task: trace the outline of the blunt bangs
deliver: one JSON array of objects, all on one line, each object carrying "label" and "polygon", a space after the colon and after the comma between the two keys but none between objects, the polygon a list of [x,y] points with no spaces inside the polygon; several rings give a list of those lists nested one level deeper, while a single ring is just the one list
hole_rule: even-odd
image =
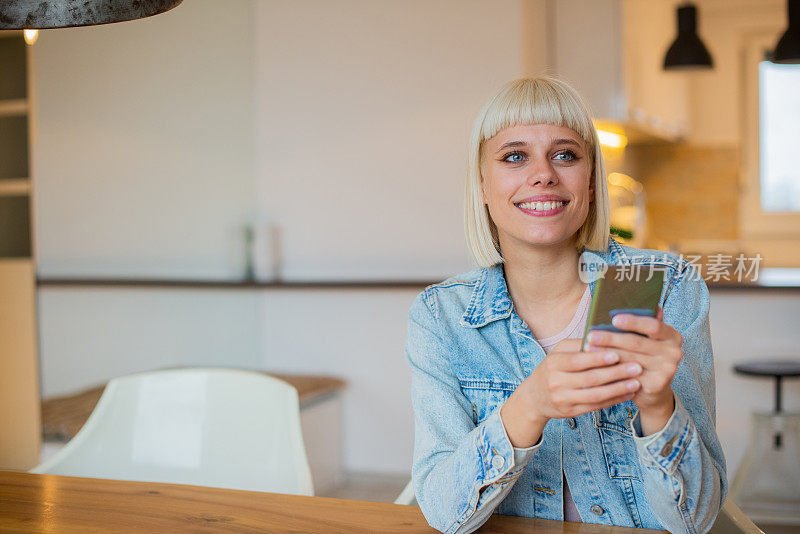
[{"label": "blunt bangs", "polygon": [[481,127],[481,146],[484,141],[493,137],[503,128],[518,125],[548,124],[570,128],[579,134],[587,144],[589,154],[593,157],[596,140],[595,131],[590,112],[583,102],[578,98],[573,89],[555,78],[544,77],[533,79],[519,79],[507,84],[489,103]]}]

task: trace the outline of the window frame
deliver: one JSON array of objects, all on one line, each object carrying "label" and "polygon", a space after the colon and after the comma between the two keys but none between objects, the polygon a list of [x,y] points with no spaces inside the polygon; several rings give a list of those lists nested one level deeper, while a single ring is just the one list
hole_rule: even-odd
[{"label": "window frame", "polygon": [[745,88],[743,99],[742,170],[741,175],[739,213],[740,235],[745,241],[755,241],[760,245],[770,241],[779,246],[778,242],[788,240],[796,247],[800,238],[800,212],[765,212],[761,206],[760,160],[760,131],[759,68],[759,63],[764,60],[765,52],[771,49],[780,37],[781,32],[765,31],[749,35],[745,40],[742,58],[742,72]]}]

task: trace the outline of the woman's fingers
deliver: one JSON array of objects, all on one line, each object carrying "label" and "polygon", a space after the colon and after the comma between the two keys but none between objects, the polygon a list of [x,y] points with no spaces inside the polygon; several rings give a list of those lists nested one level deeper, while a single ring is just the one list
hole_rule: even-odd
[{"label": "woman's fingers", "polygon": [[603,367],[598,367],[584,371],[571,374],[569,378],[572,387],[576,388],[591,388],[603,385],[620,380],[637,377],[642,373],[643,369],[642,365],[635,361],[625,361],[620,363]]},{"label": "woman's fingers", "polygon": [[634,352],[646,354],[657,354],[661,346],[661,342],[653,339],[632,333],[623,333],[607,331],[594,331],[590,333],[589,340],[590,346],[588,351],[599,350],[603,350],[607,351],[613,348],[619,348]]},{"label": "woman's fingers", "polygon": [[620,314],[615,316],[612,320],[613,325],[622,330],[637,332],[642,334],[653,340],[669,340],[675,342],[680,345],[682,341],[682,337],[680,333],[672,327],[663,322],[663,311],[660,306],[656,317],[637,316],[632,314]]},{"label": "woman's fingers", "polygon": [[578,372],[600,367],[605,367],[620,361],[620,356],[615,350],[602,350],[604,351],[580,352],[564,352],[554,359],[554,364],[559,371],[566,372]]},{"label": "woman's fingers", "polygon": [[570,390],[566,393],[566,397],[565,401],[574,406],[603,404],[615,398],[634,393],[642,386],[638,379],[627,379],[600,386],[582,389]]},{"label": "woman's fingers", "polygon": [[664,323],[660,320],[654,317],[643,316],[639,316],[631,314],[619,314],[612,318],[612,324],[619,329],[629,331],[638,332],[652,338],[658,339],[663,332]]}]

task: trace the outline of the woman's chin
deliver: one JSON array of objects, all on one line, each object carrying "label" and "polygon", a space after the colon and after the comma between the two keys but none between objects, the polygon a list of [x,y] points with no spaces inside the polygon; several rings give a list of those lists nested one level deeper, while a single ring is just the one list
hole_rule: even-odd
[{"label": "woman's chin", "polygon": [[566,235],[560,234],[558,235],[545,235],[527,236],[520,240],[526,247],[539,247],[546,248],[564,246],[570,246],[573,244],[574,240],[572,235]]}]

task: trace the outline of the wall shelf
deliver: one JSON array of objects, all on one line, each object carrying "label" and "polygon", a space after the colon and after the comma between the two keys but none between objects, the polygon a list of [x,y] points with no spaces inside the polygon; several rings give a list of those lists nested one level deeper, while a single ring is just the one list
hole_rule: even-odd
[{"label": "wall shelf", "polygon": [[38,278],[37,283],[38,287],[59,287],[132,288],[187,289],[364,289],[421,289],[439,281],[430,281],[426,280],[414,281],[399,280],[349,281],[345,280],[339,281],[280,281],[264,282],[240,280],[189,280],[167,279],[124,279],[54,278]]},{"label": "wall shelf", "polygon": [[27,99],[6,99],[4,100],[0,100],[0,117],[7,116],[20,116],[28,114],[28,103]]},{"label": "wall shelf", "polygon": [[[439,280],[378,280],[280,281],[264,282],[241,280],[139,279],[121,278],[117,279],[107,278],[37,278],[37,287],[106,288],[209,289],[241,289],[245,290],[264,289],[376,289],[380,290],[393,289],[422,289],[428,286],[443,281],[444,277]],[[770,268],[763,271],[769,271],[769,276],[760,277],[756,283],[721,279],[717,282],[705,280],[709,290],[722,289],[781,290],[791,289],[800,290],[800,269]]]},{"label": "wall shelf", "polygon": [[14,179],[0,179],[0,196],[28,195],[30,192],[30,180],[26,178],[16,178]]}]

